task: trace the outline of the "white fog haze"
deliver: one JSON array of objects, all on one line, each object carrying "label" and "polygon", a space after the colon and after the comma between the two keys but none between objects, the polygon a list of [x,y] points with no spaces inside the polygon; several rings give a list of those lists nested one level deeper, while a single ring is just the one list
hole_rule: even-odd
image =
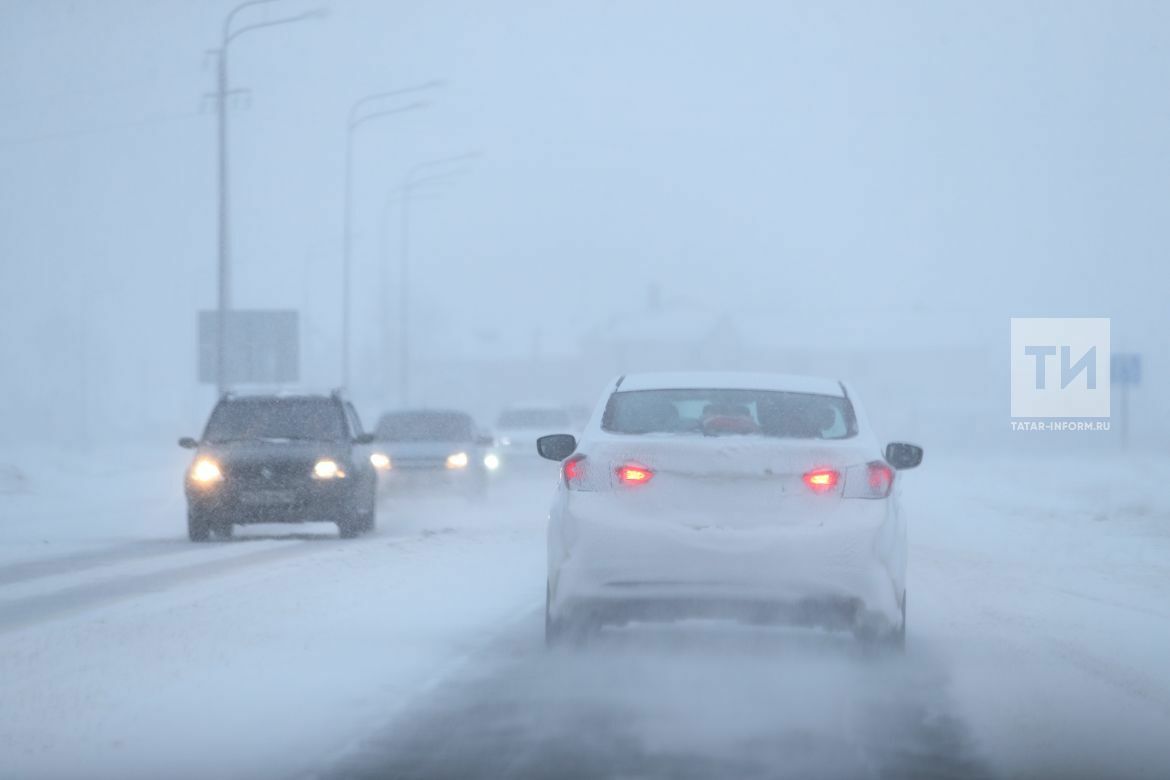
[{"label": "white fog haze", "polygon": [[[791,2],[428,0],[0,0],[0,670],[0,775],[15,777],[1157,777],[1169,774],[1170,480],[1170,269],[1170,5],[1158,2]],[[252,344],[253,370],[293,356],[294,377],[216,378],[215,339],[201,343],[199,315],[220,323],[217,63],[225,30],[228,312],[284,310],[297,322],[283,354]]]}]

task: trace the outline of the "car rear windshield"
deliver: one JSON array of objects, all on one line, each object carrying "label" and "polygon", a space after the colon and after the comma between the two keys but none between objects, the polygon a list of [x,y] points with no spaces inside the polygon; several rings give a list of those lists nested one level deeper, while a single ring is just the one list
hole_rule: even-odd
[{"label": "car rear windshield", "polygon": [[215,408],[205,431],[204,440],[210,442],[223,442],[241,440],[306,440],[333,441],[345,438],[345,430],[340,407],[329,399],[297,398],[258,398],[254,399],[239,399],[222,402]]},{"label": "car rear windshield", "polygon": [[844,397],[804,393],[731,389],[665,389],[619,392],[611,396],[602,420],[602,430],[621,434],[742,435],[803,439],[841,439],[857,435],[857,423],[851,403]]},{"label": "car rear windshield", "polygon": [[468,415],[456,413],[430,413],[396,413],[383,416],[376,427],[376,435],[380,440],[391,441],[468,441],[472,439],[473,423]]},{"label": "car rear windshield", "polygon": [[497,427],[505,429],[529,429],[560,430],[571,426],[570,414],[565,410],[559,409],[515,409],[503,412],[498,419]]}]

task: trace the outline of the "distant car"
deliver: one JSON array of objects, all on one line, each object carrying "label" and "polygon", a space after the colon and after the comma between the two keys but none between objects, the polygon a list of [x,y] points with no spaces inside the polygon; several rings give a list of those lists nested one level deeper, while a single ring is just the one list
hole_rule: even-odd
[{"label": "distant car", "polygon": [[906,527],[898,511],[896,474],[921,463],[922,448],[900,442],[881,448],[853,394],[842,383],[828,379],[762,374],[633,374],[613,382],[603,397],[604,411],[579,439],[567,433],[542,437],[537,445],[542,457],[563,462],[561,482],[552,505],[548,531],[546,634],[550,642],[586,635],[605,625],[701,616],[851,629],[856,635],[901,645],[906,627]]},{"label": "distant car", "polygon": [[580,426],[569,409],[557,404],[526,404],[508,407],[500,413],[494,431],[496,445],[502,468],[541,464],[535,446],[538,438],[546,434],[578,430]]},{"label": "distant car", "polygon": [[206,541],[212,532],[220,537],[231,537],[235,525],[251,523],[325,521],[336,523],[342,538],[351,538],[374,528],[376,520],[376,471],[365,448],[374,438],[364,433],[352,404],[337,395],[225,395],[213,409],[201,439],[182,438],[179,445],[197,451],[185,479],[188,508],[188,537],[193,541]]},{"label": "distant car", "polygon": [[444,410],[410,410],[383,414],[374,430],[379,451],[388,457],[382,485],[392,493],[405,491],[452,492],[469,497],[480,497],[486,492],[489,472],[500,463],[492,449],[493,439],[478,431],[472,417],[464,412]]}]

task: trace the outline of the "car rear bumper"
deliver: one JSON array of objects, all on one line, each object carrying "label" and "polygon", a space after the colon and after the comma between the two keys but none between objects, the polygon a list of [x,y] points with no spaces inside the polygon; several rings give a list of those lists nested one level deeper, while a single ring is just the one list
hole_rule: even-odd
[{"label": "car rear bumper", "polygon": [[722,617],[750,622],[773,622],[809,625],[889,628],[900,625],[905,566],[905,536],[884,501],[859,501],[856,509],[823,525],[734,528],[719,525],[720,518],[712,518],[709,525],[685,525],[672,520],[590,515],[586,510],[553,515],[549,546],[550,615],[555,616],[583,614],[611,623],[635,620],[674,620],[687,617]]},{"label": "car rear bumper", "polygon": [[689,619],[706,619],[729,620],[750,624],[803,626],[842,630],[871,624],[885,630],[896,627],[896,618],[887,615],[871,613],[861,601],[855,598],[811,597],[784,600],[744,594],[721,596],[705,593],[688,597],[671,594],[661,594],[651,597],[638,594],[615,598],[569,599],[553,616],[587,621],[593,624],[622,625],[633,622],[671,622]]}]

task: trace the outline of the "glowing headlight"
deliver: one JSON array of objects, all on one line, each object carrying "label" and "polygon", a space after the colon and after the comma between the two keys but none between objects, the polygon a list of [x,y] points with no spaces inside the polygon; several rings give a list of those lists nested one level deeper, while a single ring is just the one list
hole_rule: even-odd
[{"label": "glowing headlight", "polygon": [[370,462],[378,471],[386,471],[392,469],[392,463],[390,457],[383,453],[379,452],[375,452],[370,455]]},{"label": "glowing headlight", "polygon": [[451,469],[461,469],[466,468],[469,462],[468,456],[466,452],[459,452],[449,456],[446,461],[446,468]]},{"label": "glowing headlight", "polygon": [[488,470],[493,471],[499,468],[500,464],[500,459],[495,453],[488,453],[483,460],[484,465]]},{"label": "glowing headlight", "polygon": [[345,473],[335,461],[330,459],[321,459],[314,465],[313,474],[314,478],[319,479],[324,479],[345,478]]},{"label": "glowing headlight", "polygon": [[222,473],[218,465],[213,459],[203,457],[197,460],[193,465],[190,471],[190,479],[194,482],[205,484],[222,481],[223,477]]}]

